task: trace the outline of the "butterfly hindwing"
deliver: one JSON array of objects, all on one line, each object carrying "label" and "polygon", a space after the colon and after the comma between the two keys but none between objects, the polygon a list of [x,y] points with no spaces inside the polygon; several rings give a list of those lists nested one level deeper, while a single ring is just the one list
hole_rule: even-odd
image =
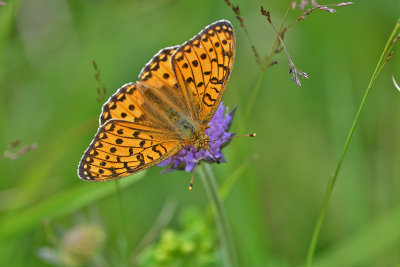
[{"label": "butterfly hindwing", "polygon": [[100,181],[111,180],[121,178],[145,169],[162,161],[178,152],[182,147],[182,142],[173,136],[169,136],[156,129],[140,125],[128,121],[112,119],[108,121],[100,127],[95,137],[89,147],[85,152],[80,162],[78,169],[78,173],[81,179],[92,181]]},{"label": "butterfly hindwing", "polygon": [[179,47],[172,57],[172,65],[179,85],[182,91],[186,101],[190,106],[191,111],[199,122],[204,125],[207,124],[214,114],[221,100],[232,69],[235,53],[235,38],[232,25],[227,20],[221,20],[210,25],[193,38]]}]

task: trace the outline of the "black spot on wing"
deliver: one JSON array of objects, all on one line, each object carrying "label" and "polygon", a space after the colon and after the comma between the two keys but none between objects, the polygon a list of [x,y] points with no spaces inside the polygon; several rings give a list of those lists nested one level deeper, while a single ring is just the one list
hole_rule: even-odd
[{"label": "black spot on wing", "polygon": [[207,94],[204,94],[203,99],[203,103],[209,107],[212,107],[216,100],[217,99],[212,98],[210,94],[209,93],[205,93]]}]

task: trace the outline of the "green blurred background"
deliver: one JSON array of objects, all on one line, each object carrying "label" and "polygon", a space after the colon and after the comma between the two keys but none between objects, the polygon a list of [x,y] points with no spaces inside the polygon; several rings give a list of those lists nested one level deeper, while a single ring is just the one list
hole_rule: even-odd
[{"label": "green blurred background", "polygon": [[[91,59],[95,59],[100,70],[100,77],[107,89],[107,98],[124,83],[136,81],[141,68],[161,48],[183,43],[209,24],[220,19],[230,19],[236,30],[237,49],[235,64],[224,98],[225,105],[238,108],[231,130],[239,134],[257,132],[257,139],[236,139],[223,151],[229,163],[211,166],[220,186],[229,179],[238,178],[224,201],[231,224],[241,266],[298,266],[303,264],[328,180],[334,170],[365,89],[389,35],[400,14],[400,1],[356,1],[354,5],[337,9],[335,14],[316,10],[306,19],[290,28],[285,37],[285,43],[297,67],[308,73],[310,79],[302,81],[302,87],[297,87],[288,73],[287,55],[280,53],[274,59],[280,63],[268,69],[249,119],[245,120],[244,113],[260,72],[255,62],[249,43],[233,12],[223,1],[164,0],[128,1],[27,0],[23,1],[7,1],[5,6],[0,7],[0,149],[4,152],[13,140],[20,139],[22,146],[37,143],[38,147],[14,160],[0,158],[0,260],[3,266],[48,266],[39,254],[46,247],[51,247],[55,258],[62,257],[62,241],[68,231],[82,225],[97,226],[99,243],[94,254],[99,260],[90,259],[88,265],[119,266],[124,236],[114,182],[86,183],[77,178],[76,169],[81,156],[96,132],[101,105],[96,101],[96,83]],[[372,88],[345,160],[329,205],[315,256],[315,266],[400,266],[400,93],[395,89],[391,80],[392,74],[400,82],[400,59],[396,50],[393,56]],[[201,228],[196,238],[211,242],[210,250],[196,250],[174,254],[175,266],[221,266],[221,261],[214,223],[207,214],[208,199],[197,174],[194,191],[187,190],[190,178],[189,173],[177,172],[160,175],[162,168],[155,167],[121,181],[122,201],[127,227],[128,252],[135,250],[148,232],[155,234],[142,250],[154,256],[140,256],[143,266],[155,266],[157,257],[156,244],[160,245],[160,231],[150,230],[163,209],[168,217],[161,224],[161,235],[168,239],[168,230],[190,242],[191,233]],[[243,18],[261,56],[269,50],[274,39],[274,32],[259,11],[261,5],[271,12],[272,21],[279,26],[288,5],[287,1],[251,1],[235,0],[233,4],[239,4]],[[298,9],[289,11],[288,22],[292,22],[303,12]],[[184,220],[193,220],[187,231]],[[188,255],[190,264],[182,263]]]}]

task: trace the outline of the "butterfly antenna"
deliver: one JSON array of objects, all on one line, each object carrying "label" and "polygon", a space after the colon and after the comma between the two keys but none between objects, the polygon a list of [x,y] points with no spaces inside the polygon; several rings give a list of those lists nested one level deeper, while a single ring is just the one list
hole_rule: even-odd
[{"label": "butterfly antenna", "polygon": [[199,161],[197,161],[194,167],[192,174],[191,181],[189,186],[189,190],[192,190],[193,189],[193,185],[194,175],[197,165],[198,167]]},{"label": "butterfly antenna", "polygon": [[232,139],[240,137],[256,137],[256,133],[251,133],[251,134],[236,136],[225,138],[218,139],[214,140],[210,140],[210,142],[213,142],[223,140]]},{"label": "butterfly antenna", "polygon": [[213,157],[217,164],[220,164],[220,162],[217,158],[211,151],[208,147],[207,151],[211,154],[212,158]]}]

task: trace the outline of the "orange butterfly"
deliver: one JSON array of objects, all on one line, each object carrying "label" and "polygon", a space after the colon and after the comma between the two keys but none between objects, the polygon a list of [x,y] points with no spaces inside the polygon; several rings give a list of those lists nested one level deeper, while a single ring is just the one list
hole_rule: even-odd
[{"label": "orange butterfly", "polygon": [[215,159],[209,148],[209,138],[206,133],[206,128],[220,104],[232,69],[235,53],[235,37],[233,28],[230,22],[225,20],[220,20],[208,26],[190,40],[181,45],[162,49],[150,60],[142,70],[136,83],[128,83],[121,88],[103,105],[99,129],[89,147],[82,156],[78,169],[78,174],[81,179],[89,181],[103,181],[121,178],[140,171],[159,163],[176,154],[185,146],[192,145],[198,150],[208,150]]}]

